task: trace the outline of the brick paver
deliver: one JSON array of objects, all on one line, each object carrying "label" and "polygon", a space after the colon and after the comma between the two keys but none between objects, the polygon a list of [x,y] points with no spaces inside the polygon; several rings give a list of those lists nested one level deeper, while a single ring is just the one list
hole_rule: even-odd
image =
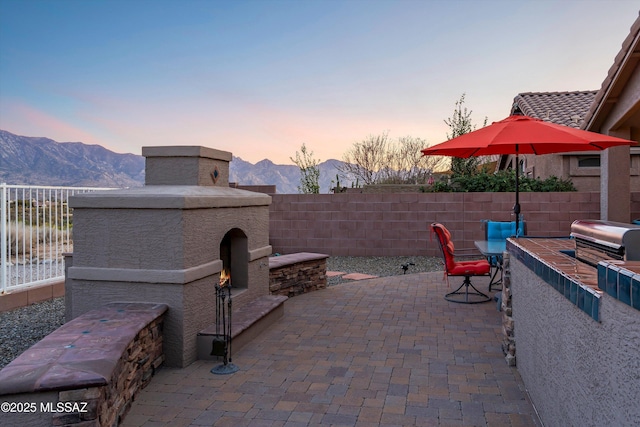
[{"label": "brick paver", "polygon": [[[517,370],[507,366],[500,347],[501,317],[494,303],[465,305],[448,302],[442,298],[448,289],[440,272],[398,276],[346,283],[292,298],[285,303],[285,316],[267,331],[233,355],[233,362],[241,369],[232,375],[214,375],[209,372],[216,362],[198,361],[184,369],[162,368],[138,397],[124,421],[123,426],[197,425],[225,426],[539,426]],[[477,279],[480,288],[486,288],[489,284]]]}]

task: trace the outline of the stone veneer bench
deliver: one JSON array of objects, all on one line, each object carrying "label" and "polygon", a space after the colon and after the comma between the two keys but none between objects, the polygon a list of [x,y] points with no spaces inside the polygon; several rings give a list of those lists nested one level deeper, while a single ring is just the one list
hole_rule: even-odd
[{"label": "stone veneer bench", "polygon": [[327,283],[326,274],[326,260],[330,255],[315,253],[302,252],[276,256],[269,257],[269,285],[271,294],[285,295],[290,297],[311,291],[326,288]]},{"label": "stone veneer bench", "polygon": [[162,325],[168,306],[164,304],[126,303],[112,303],[86,313],[68,322],[24,352],[0,371],[0,401],[8,403],[10,410],[2,413],[1,425],[39,426],[54,425],[111,426],[119,424],[129,408],[136,392],[148,384],[155,371],[164,361],[163,348]]}]

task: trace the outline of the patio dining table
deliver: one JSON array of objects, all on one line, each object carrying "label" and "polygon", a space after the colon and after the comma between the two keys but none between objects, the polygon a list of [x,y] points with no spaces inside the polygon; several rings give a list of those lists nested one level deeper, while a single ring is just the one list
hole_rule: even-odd
[{"label": "patio dining table", "polygon": [[[479,241],[474,241],[474,244],[481,253],[490,260],[495,257],[495,269],[490,280],[489,289],[491,291],[493,285],[502,285],[502,276],[503,272],[502,263],[502,257],[503,253],[506,249],[506,240],[481,240]],[[498,279],[498,272],[500,273],[500,277]],[[490,262],[493,267],[494,263]]]}]

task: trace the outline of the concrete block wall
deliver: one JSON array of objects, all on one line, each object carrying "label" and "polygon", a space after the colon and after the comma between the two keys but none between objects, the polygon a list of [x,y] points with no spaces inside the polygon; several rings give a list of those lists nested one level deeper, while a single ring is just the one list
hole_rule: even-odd
[{"label": "concrete block wall", "polygon": [[[274,194],[270,208],[270,241],[274,252],[285,254],[297,252],[318,252],[336,256],[439,256],[439,248],[435,239],[431,238],[430,223],[441,222],[451,231],[457,248],[473,248],[473,240],[481,240],[484,236],[481,220],[488,219],[503,221],[514,220],[511,214],[515,199],[515,193],[412,193],[366,194],[340,193],[314,195],[292,194]],[[520,201],[528,234],[534,236],[569,236],[571,223],[576,219],[600,219],[600,197],[598,192],[568,192],[564,193],[520,193]],[[632,219],[640,217],[640,193],[632,193],[631,201]]]},{"label": "concrete block wall", "polygon": [[228,185],[232,188],[262,193],[270,195],[277,193],[276,185],[243,185],[236,183],[231,183]]}]

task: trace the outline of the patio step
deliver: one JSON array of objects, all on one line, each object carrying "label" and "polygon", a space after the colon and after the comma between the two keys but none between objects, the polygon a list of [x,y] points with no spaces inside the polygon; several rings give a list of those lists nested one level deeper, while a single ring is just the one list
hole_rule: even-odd
[{"label": "patio step", "polygon": [[[256,299],[247,304],[240,309],[232,312],[232,326],[231,330],[232,346],[232,353],[238,351],[246,344],[265,330],[284,315],[284,303],[289,297],[277,295],[267,295]],[[197,338],[197,358],[201,360],[218,360],[218,357],[210,354],[212,350],[212,340],[214,335],[216,335],[216,325],[212,324],[198,333]]]}]

